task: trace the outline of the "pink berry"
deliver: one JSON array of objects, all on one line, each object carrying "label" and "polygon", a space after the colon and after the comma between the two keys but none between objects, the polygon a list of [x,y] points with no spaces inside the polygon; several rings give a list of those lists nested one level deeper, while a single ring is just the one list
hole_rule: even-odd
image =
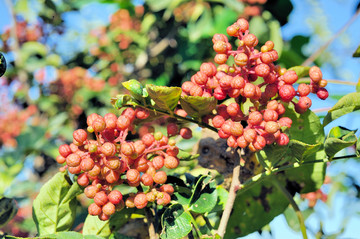
[{"label": "pink berry", "polygon": [[111,203],[115,204],[115,205],[120,203],[122,200],[123,196],[120,191],[116,190],[112,190],[108,195],[108,198]]},{"label": "pink berry", "polygon": [[292,85],[284,84],[286,85],[281,86],[279,90],[279,94],[281,98],[281,100],[285,102],[289,102],[293,99],[296,94],[296,92]]}]

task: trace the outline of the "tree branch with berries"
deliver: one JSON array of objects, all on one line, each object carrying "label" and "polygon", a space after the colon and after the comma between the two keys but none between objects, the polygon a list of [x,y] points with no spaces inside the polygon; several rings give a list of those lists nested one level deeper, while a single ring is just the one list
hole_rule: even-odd
[{"label": "tree branch with berries", "polygon": [[[128,90],[128,94],[120,95],[110,100],[120,114],[108,113],[103,116],[93,113],[87,117],[87,129],[78,129],[73,132],[73,143],[60,145],[57,162],[63,165],[60,172],[44,186],[34,203],[34,217],[43,219],[37,221],[40,236],[71,229],[75,217],[58,221],[50,220],[52,216],[43,213],[42,204],[46,207],[59,207],[57,212],[70,209],[70,204],[53,205],[47,202],[49,190],[53,190],[61,202],[75,200],[77,194],[81,192],[94,201],[88,206],[88,215],[83,230],[89,235],[93,233],[107,237],[125,223],[122,219],[129,220],[133,215],[147,219],[150,226],[151,238],[182,238],[191,233],[197,237],[216,236],[231,238],[259,230],[287,208],[290,203],[301,214],[293,199],[295,193],[306,193],[318,190],[324,180],[327,162],[339,159],[334,157],[337,151],[358,143],[353,131],[342,130],[325,137],[324,126],[336,118],[360,108],[358,100],[351,102],[359,93],[347,95],[330,110],[323,122],[310,110],[313,101],[308,97],[311,92],[324,101],[329,95],[325,88],[327,84],[318,66],[306,67],[297,66],[287,69],[275,64],[279,57],[274,43],[270,40],[260,47],[256,36],[250,33],[248,20],[241,18],[227,28],[227,32],[235,41],[222,34],[215,34],[212,39],[215,55],[214,62],[204,62],[197,73],[179,87],[144,85],[135,80],[124,82],[123,86]],[[233,177],[230,189],[225,188],[210,175],[205,174],[196,176],[175,170],[184,162],[193,158],[182,151],[178,144],[179,139],[184,140],[192,139],[194,126],[209,129],[218,133],[218,137],[226,141],[228,147],[241,150],[239,161],[232,165]],[[253,159],[260,165],[249,174],[241,173]],[[150,123],[162,122],[163,130],[156,130]],[[303,235],[306,236],[306,225],[299,215]],[[300,79],[308,76],[311,81],[299,83]],[[103,227],[92,230],[95,224]],[[261,209],[262,215],[256,214]]]}]

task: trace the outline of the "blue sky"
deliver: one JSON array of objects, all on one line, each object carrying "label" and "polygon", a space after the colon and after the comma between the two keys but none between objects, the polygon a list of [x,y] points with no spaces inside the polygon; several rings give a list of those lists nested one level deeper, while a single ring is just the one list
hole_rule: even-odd
[{"label": "blue sky", "polygon": [[[321,33],[311,38],[311,45],[302,50],[310,53],[314,51],[344,25],[355,12],[355,6],[360,2],[357,0],[321,0],[317,1],[305,0],[293,0],[294,10],[290,16],[289,21],[282,29],[282,33],[285,40],[290,39],[295,35],[314,35],[314,33]],[[360,71],[360,58],[355,59],[350,57],[360,43],[360,18],[358,18],[343,35],[330,45],[329,50],[333,53],[331,61],[331,64],[326,64],[321,67],[324,74],[324,78],[344,80],[355,82],[359,81]],[[306,223],[310,228],[317,229],[319,218],[323,219],[325,232],[329,233],[339,231],[339,225],[343,219],[348,216],[348,210],[360,211],[360,206],[342,194],[338,194],[330,205],[322,203],[317,204],[316,208],[319,212],[308,219]],[[109,20],[109,16],[115,9],[110,5],[106,6],[98,3],[91,3],[79,12],[69,12],[64,15],[65,23],[70,30],[68,38],[73,34],[82,33],[97,25],[105,24]],[[270,223],[273,233],[273,238],[302,238],[301,234],[296,233],[286,226],[284,216],[279,216]],[[339,163],[329,168],[329,175],[335,175],[344,171],[356,177],[360,169],[359,164],[351,160],[346,163]],[[339,124],[347,127],[351,129],[355,129],[359,128],[359,115],[356,113],[343,117],[325,128],[327,132],[334,126]],[[360,222],[359,216],[354,216],[349,220],[343,238],[358,238],[360,230],[359,228]],[[4,0],[0,0],[0,31],[11,23],[10,17]],[[329,84],[327,88],[330,94],[343,94],[355,91],[355,87]],[[80,37],[75,44],[60,44],[58,50],[70,52],[79,48],[87,41]],[[312,109],[327,107],[331,107],[337,101],[333,100],[321,101],[313,98],[313,104]],[[255,233],[244,238],[259,238],[259,234]],[[310,239],[314,237],[309,234]]]}]

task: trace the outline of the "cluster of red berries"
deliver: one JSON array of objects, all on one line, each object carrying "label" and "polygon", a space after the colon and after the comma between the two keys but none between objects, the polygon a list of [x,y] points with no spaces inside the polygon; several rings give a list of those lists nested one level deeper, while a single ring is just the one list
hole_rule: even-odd
[{"label": "cluster of red berries", "polygon": [[[70,173],[78,175],[77,180],[78,184],[86,188],[84,190],[86,197],[94,199],[94,203],[89,206],[88,210],[90,215],[97,215],[102,220],[107,220],[117,209],[121,210],[124,206],[131,207],[144,208],[148,202],[152,202],[156,201],[158,205],[167,205],[170,201],[170,196],[174,191],[172,186],[165,184],[167,180],[167,174],[161,170],[164,166],[169,169],[175,169],[179,164],[179,160],[177,157],[179,150],[174,139],[169,139],[169,137],[176,133],[174,124],[169,124],[169,129],[170,133],[167,137],[160,132],[151,133],[149,132],[142,135],[141,139],[136,141],[127,141],[126,138],[129,132],[135,133],[134,120],[139,119],[146,119],[149,115],[149,111],[140,107],[134,108],[126,108],[119,117],[112,113],[108,113],[103,117],[94,113],[87,117],[88,132],[82,129],[75,130],[73,134],[73,142],[70,144],[64,144],[59,147],[59,151],[60,155],[56,159],[58,163],[66,163],[62,170],[67,169]],[[145,193],[140,190],[137,194],[131,195],[124,201],[123,196],[119,190],[112,190],[114,186],[119,185],[125,183],[135,188],[141,184],[149,187],[148,193]],[[96,140],[89,139],[88,133],[95,134]]]},{"label": "cluster of red berries", "polygon": [[[285,69],[273,63],[279,58],[272,41],[267,41],[259,50],[255,49],[258,43],[257,37],[249,32],[249,24],[247,20],[241,18],[227,28],[227,34],[238,38],[238,46],[236,50],[232,50],[232,46],[225,35],[216,33],[213,37],[213,48],[216,53],[214,60],[218,67],[210,62],[201,64],[199,71],[191,77],[191,81],[184,82],[182,86],[183,94],[192,96],[213,97],[219,100],[223,100],[228,96],[236,100],[227,106],[223,104],[218,106],[216,116],[213,115],[212,124],[219,129],[218,133],[221,138],[226,138],[230,147],[244,147],[249,146],[250,150],[256,151],[262,149],[267,144],[275,142],[280,145],[285,145],[289,142],[289,138],[283,131],[291,126],[292,122],[290,118],[282,117],[285,112],[284,103],[294,103],[297,113],[304,113],[311,105],[311,99],[306,96],[310,93],[316,93],[319,98],[323,100],[329,96],[325,88],[327,81],[322,79],[321,70],[315,66],[310,68],[309,74],[311,81],[310,85],[303,83],[299,85],[296,91],[293,85],[298,81],[298,76],[295,71]],[[246,101],[253,103],[247,112],[243,112],[242,107]],[[235,64],[229,66],[225,63],[232,56]],[[299,96],[299,101],[295,100],[295,96]]]},{"label": "cluster of red berries", "polygon": [[[16,147],[18,143],[16,139],[17,136],[20,135],[30,117],[36,114],[38,110],[35,105],[31,105],[24,109],[19,108],[14,106],[11,102],[6,103],[4,102],[8,101],[1,97],[1,92],[0,94],[0,98],[4,104],[3,106],[0,106],[0,148],[3,144],[8,147]],[[34,120],[30,123],[35,123]],[[3,87],[7,89],[7,86]]]},{"label": "cluster of red berries", "polygon": [[57,70],[58,77],[56,81],[52,82],[54,93],[63,97],[67,102],[71,102],[77,90],[84,85],[89,89],[93,91],[97,91],[98,92],[104,89],[106,83],[104,80],[90,76],[89,72],[85,68],[79,67],[75,67],[71,69],[61,70]]},{"label": "cluster of red berries", "polygon": [[[38,22],[34,24],[31,24],[26,21],[21,20],[17,20],[15,24],[16,33],[17,39],[20,45],[24,44],[25,42],[34,41],[39,41],[40,39],[44,34],[44,26]],[[6,52],[11,51],[11,28],[7,27],[0,36],[3,46],[2,45],[2,50]]]}]

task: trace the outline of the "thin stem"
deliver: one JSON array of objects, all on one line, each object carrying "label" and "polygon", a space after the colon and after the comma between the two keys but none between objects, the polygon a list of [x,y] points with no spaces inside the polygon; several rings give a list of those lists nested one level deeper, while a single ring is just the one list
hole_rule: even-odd
[{"label": "thin stem", "polygon": [[236,193],[239,187],[240,183],[239,176],[240,178],[240,159],[235,166],[233,170],[232,182],[231,183],[230,189],[225,208],[222,215],[219,226],[217,232],[218,235],[222,238],[224,237],[226,230],[227,225],[231,214],[236,196]]},{"label": "thin stem", "polygon": [[304,239],[305,239],[309,238],[307,236],[305,222],[304,218],[298,206],[294,200],[292,196],[288,191],[287,189],[283,187],[276,177],[273,177],[271,181],[272,181],[273,185],[277,187],[287,199],[295,211],[298,218],[300,224],[300,228]]},{"label": "thin stem", "polygon": [[[210,125],[200,121],[195,120],[191,118],[183,117],[179,115],[172,113],[174,112],[169,112],[164,110],[156,109],[152,107],[148,106],[139,105],[139,107],[145,108],[146,109],[151,110],[156,113],[157,112],[167,115],[170,117],[179,119],[190,122],[194,123],[200,126],[200,127],[207,128],[217,133],[218,131],[216,128]],[[131,105],[123,105],[126,106],[133,106]]]},{"label": "thin stem", "polygon": [[334,79],[327,79],[327,82],[330,83],[336,84],[347,85],[355,86],[359,83],[356,82],[346,81]]},{"label": "thin stem", "polygon": [[355,14],[352,17],[339,31],[334,34],[332,38],[331,38],[315,52],[306,60],[303,62],[302,66],[308,66],[318,58],[318,57],[331,43],[348,28],[355,20],[360,13],[360,7]]},{"label": "thin stem", "polygon": [[162,150],[170,148],[172,146],[166,145],[165,146],[161,146],[161,147],[154,148],[147,150],[145,150],[143,154],[145,155],[149,153]]},{"label": "thin stem", "polygon": [[272,170],[271,169],[268,164],[264,161],[262,157],[257,157],[258,160],[262,167],[271,173]]},{"label": "thin stem", "polygon": [[293,168],[297,168],[302,166],[308,164],[323,163],[328,162],[328,159],[320,159],[318,160],[308,161],[300,163],[298,162],[296,162],[292,164],[280,167],[273,170],[272,173],[273,174],[283,171],[287,169]]},{"label": "thin stem", "polygon": [[145,213],[147,220],[149,235],[150,239],[157,239],[159,238],[157,233],[155,232],[155,228],[153,222],[153,216],[151,210],[149,208],[145,207]]},{"label": "thin stem", "polygon": [[213,227],[210,222],[207,216],[203,216],[203,218],[205,221],[208,228],[213,228]]},{"label": "thin stem", "polygon": [[327,112],[333,107],[326,107],[324,108],[320,108],[312,110],[312,112],[316,113]]},{"label": "thin stem", "polygon": [[[356,86],[358,84],[357,82],[347,81],[335,79],[326,79],[328,83],[344,85]],[[299,83],[309,83],[311,82],[310,77],[304,77],[300,79],[295,83],[301,84]]]},{"label": "thin stem", "polygon": [[200,230],[195,220],[190,212],[186,210],[186,212],[191,218],[192,223],[195,229],[197,234],[198,234],[198,235],[200,239],[203,235]]},{"label": "thin stem", "polygon": [[336,160],[348,158],[354,158],[359,157],[355,154],[351,154],[353,155],[347,155],[343,156],[333,157],[332,160]]}]

